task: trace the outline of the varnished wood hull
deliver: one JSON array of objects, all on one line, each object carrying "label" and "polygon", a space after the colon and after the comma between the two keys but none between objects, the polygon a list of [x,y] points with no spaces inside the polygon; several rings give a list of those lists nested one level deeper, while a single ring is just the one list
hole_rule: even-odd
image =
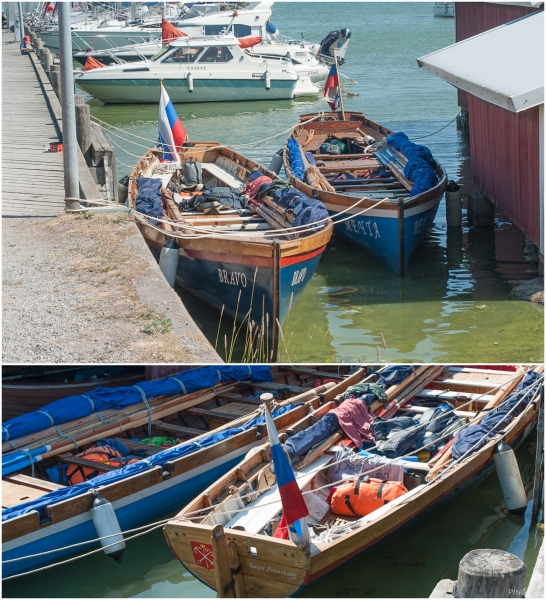
[{"label": "varnished wood hull", "polygon": [[[364,552],[372,549],[374,545],[415,525],[419,519],[426,518],[438,511],[483,481],[494,469],[493,454],[498,441],[498,434],[481,449],[441,478],[412,490],[402,497],[404,501],[390,506],[388,510],[334,542],[318,542],[307,549],[301,549],[291,542],[270,537],[226,528],[225,532],[227,544],[233,543],[237,550],[241,567],[243,586],[246,597],[284,597],[297,595],[307,586]],[[215,589],[216,584],[215,571],[193,550],[195,544],[210,545],[212,525],[191,524],[182,519],[183,511],[178,516],[178,520],[169,522],[164,530],[168,544],[187,570],[204,583]],[[505,441],[515,449],[529,435],[537,419],[539,410],[538,392],[522,413],[503,430],[508,432]],[[218,483],[214,488],[219,488],[224,484]]]}]

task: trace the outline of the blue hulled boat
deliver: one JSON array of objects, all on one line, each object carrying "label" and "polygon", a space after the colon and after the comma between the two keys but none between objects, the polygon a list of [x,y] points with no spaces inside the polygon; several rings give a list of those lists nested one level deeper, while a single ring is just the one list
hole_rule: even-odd
[{"label": "blue hulled boat", "polygon": [[[160,161],[161,150],[152,150],[136,164],[129,186],[129,205],[140,212],[137,222],[147,243],[157,258],[169,237],[175,239],[178,247],[176,283],[232,319],[259,328],[262,333],[259,342],[264,349],[262,356],[271,361],[275,360],[281,324],[312,278],[321,256],[332,235],[333,226],[324,205],[278,179],[276,174],[240,154],[214,143],[198,142],[189,147],[181,147],[181,164],[171,166]],[[161,181],[168,188],[163,195],[164,205],[158,211],[166,217],[158,221],[142,213],[146,210],[139,201],[142,185],[152,179]],[[202,173],[203,190],[190,189],[188,171],[197,164]],[[182,174],[186,167],[186,181]]]},{"label": "blue hulled boat", "polygon": [[355,112],[332,112],[321,116],[317,114],[302,115],[299,123],[293,130],[284,149],[284,165],[291,184],[303,193],[316,197],[325,204],[331,216],[338,215],[334,231],[338,236],[374,255],[399,275],[404,275],[411,256],[432,225],[447,182],[446,171],[434,159],[426,147],[414,144],[402,133],[395,133]]},{"label": "blue hulled boat", "polygon": [[277,393],[279,405],[273,412],[278,429],[284,429],[318,408],[320,394],[329,399],[346,388],[352,382],[332,369],[331,377],[340,382],[320,385],[327,369],[302,371],[295,368],[281,368],[213,365],[184,371],[164,379],[120,388],[99,388],[80,396],[71,396],[42,407],[41,411],[30,413],[3,423],[2,494],[2,554],[4,578],[55,563],[75,553],[99,546],[97,525],[91,512],[95,489],[110,503],[122,532],[150,522],[186,503],[229,470],[256,446],[264,443],[267,435],[258,397],[263,390]]}]

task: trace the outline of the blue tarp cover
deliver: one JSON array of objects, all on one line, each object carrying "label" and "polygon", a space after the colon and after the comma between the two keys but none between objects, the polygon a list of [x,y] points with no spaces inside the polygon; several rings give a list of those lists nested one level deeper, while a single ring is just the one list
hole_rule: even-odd
[{"label": "blue tarp cover", "polygon": [[163,217],[164,211],[162,201],[162,196],[160,190],[162,183],[160,179],[141,177],[137,178],[138,193],[135,199],[136,210],[150,216]]},{"label": "blue tarp cover", "polygon": [[[264,417],[256,417],[241,426],[209,435],[197,441],[191,441],[169,449],[135,463],[114,471],[107,472],[88,481],[69,487],[56,490],[34,500],[3,510],[2,515],[2,522],[25,514],[36,509],[42,517],[46,506],[84,494],[91,489],[117,482],[160,465],[162,466],[167,462],[183,457],[232,437],[249,429],[265,422]],[[275,418],[301,405],[302,403],[278,408],[272,413]],[[270,367],[265,367],[268,371]]]},{"label": "blue tarp cover", "polygon": [[404,380],[411,375],[413,371],[413,367],[409,366],[391,365],[382,370],[378,375],[379,375],[377,383],[385,385],[387,387],[399,383]]},{"label": "blue tarp cover", "polygon": [[304,178],[304,167],[302,158],[301,153],[301,148],[297,140],[293,138],[289,138],[287,143],[289,158],[290,167],[294,176],[302,181]]},{"label": "blue tarp cover", "polygon": [[415,196],[431,189],[438,182],[434,168],[435,162],[430,151],[427,147],[416,144],[410,141],[405,133],[398,132],[386,138],[386,142],[391,145],[394,149],[402,153],[408,160],[404,170],[404,174],[406,178],[414,183],[410,196]]},{"label": "blue tarp cover", "polygon": [[328,216],[328,212],[325,206],[321,201],[309,197],[292,186],[284,189],[275,189],[270,195],[282,208],[294,214],[294,219],[291,225],[295,227],[306,225],[310,225],[314,223],[319,223],[317,226],[308,228],[310,230],[300,231],[300,235],[311,233],[324,228]]},{"label": "blue tarp cover", "polygon": [[[476,452],[483,446],[507,424],[515,417],[522,413],[525,408],[533,396],[532,392],[522,399],[525,394],[527,388],[531,385],[541,376],[535,371],[529,371],[518,385],[516,392],[512,393],[501,406],[493,410],[483,418],[480,424],[470,426],[464,429],[459,432],[452,447],[452,457],[455,459],[459,458],[472,449],[472,453]],[[512,409],[514,410],[507,416]]]},{"label": "blue tarp cover", "polygon": [[144,393],[147,400],[161,396],[192,392],[213,386],[220,382],[250,379],[254,381],[273,381],[269,366],[226,366],[220,365],[187,370],[160,380],[140,382],[134,386],[126,386],[115,388],[99,387],[83,395],[70,396],[48,404],[40,410],[13,418],[2,425],[2,442],[26,435],[85,416],[108,409],[119,409],[142,402]]}]

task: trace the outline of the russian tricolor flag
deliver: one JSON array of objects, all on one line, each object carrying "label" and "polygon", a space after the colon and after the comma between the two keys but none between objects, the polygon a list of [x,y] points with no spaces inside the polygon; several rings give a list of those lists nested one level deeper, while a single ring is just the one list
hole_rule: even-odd
[{"label": "russian tricolor flag", "polygon": [[310,544],[310,535],[306,519],[309,513],[308,509],[295,478],[291,465],[280,444],[277,431],[269,410],[266,409],[265,414],[270,445],[279,492],[283,509],[283,518],[278,528],[276,537],[287,537],[283,534],[288,528],[288,536],[291,541],[300,544]]},{"label": "russian tricolor flag", "polygon": [[323,95],[326,99],[332,111],[336,111],[340,106],[340,92],[338,72],[336,63],[335,61],[331,68],[324,88]]},{"label": "russian tricolor flag", "polygon": [[175,162],[180,162],[178,150],[186,140],[187,135],[179,117],[170,99],[164,86],[161,84],[161,93],[159,107],[159,117],[158,121],[159,137],[163,150],[163,159]]}]

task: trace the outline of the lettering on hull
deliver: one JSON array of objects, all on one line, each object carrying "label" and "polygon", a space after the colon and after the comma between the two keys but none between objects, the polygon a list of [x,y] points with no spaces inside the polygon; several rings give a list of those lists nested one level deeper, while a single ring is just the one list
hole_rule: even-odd
[{"label": "lettering on hull", "polygon": [[279,575],[283,575],[290,578],[296,579],[296,574],[288,572],[284,570],[275,569],[270,566],[264,567],[266,566],[257,565],[251,562],[249,564],[250,568],[263,571],[265,572],[272,573]]},{"label": "lettering on hull", "polygon": [[355,233],[359,233],[366,236],[370,236],[375,239],[379,238],[381,237],[377,223],[370,220],[369,221],[351,219],[345,222],[346,228],[347,230]]},{"label": "lettering on hull", "polygon": [[233,271],[229,272],[224,269],[218,269],[219,279],[221,283],[237,286],[240,285],[245,288],[247,287],[247,278],[245,273]]},{"label": "lettering on hull", "polygon": [[291,285],[292,286],[296,285],[300,283],[304,280],[306,275],[307,269],[305,266],[304,268],[300,270],[296,270],[294,273]]}]

